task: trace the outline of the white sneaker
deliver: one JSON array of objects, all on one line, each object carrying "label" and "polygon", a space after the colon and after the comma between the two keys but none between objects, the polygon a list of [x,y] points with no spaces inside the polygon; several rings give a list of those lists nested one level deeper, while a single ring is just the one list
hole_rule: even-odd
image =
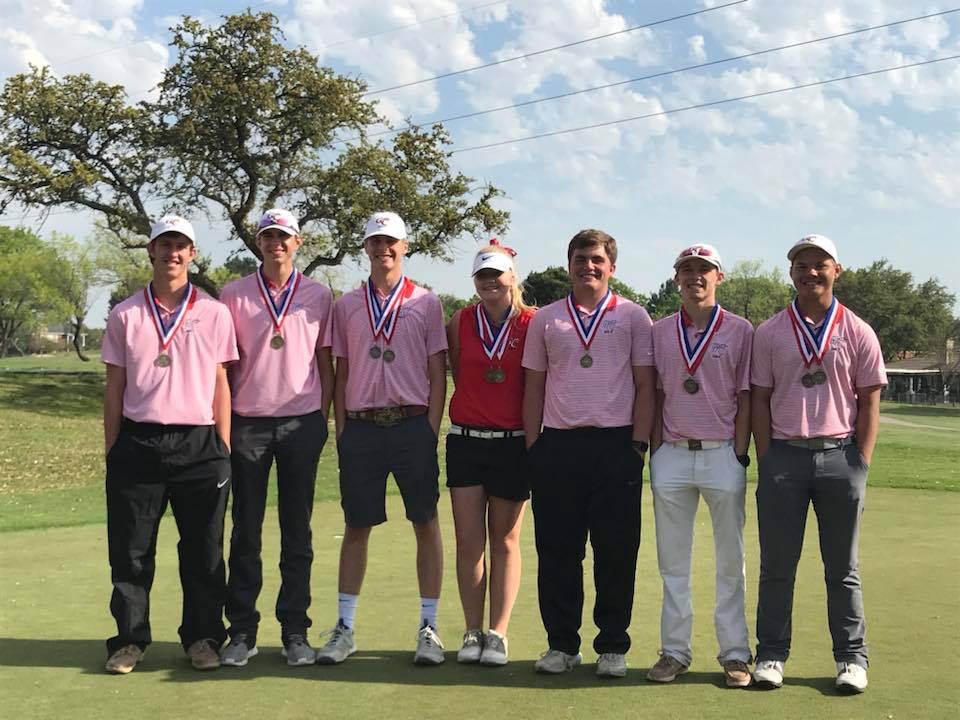
[{"label": "white sneaker", "polygon": [[417,646],[414,657],[414,663],[418,665],[438,665],[443,663],[445,659],[444,652],[444,647],[437,633],[435,628],[431,626],[425,621],[418,633],[417,638]]},{"label": "white sneaker", "polygon": [[773,689],[780,688],[783,683],[783,676],[784,662],[775,660],[757,661],[753,674],[754,680],[758,687],[766,689]]},{"label": "white sneaker", "polygon": [[616,653],[602,653],[598,659],[596,670],[596,676],[604,678],[621,678],[626,676],[627,669],[627,665],[624,654]]},{"label": "white sneaker", "polygon": [[323,647],[316,654],[316,663],[321,664],[340,664],[356,651],[353,630],[345,626],[339,619],[337,625],[329,631],[330,637]]},{"label": "white sneaker", "polygon": [[507,664],[508,659],[507,642],[507,638],[493,631],[491,631],[484,636],[484,645],[480,660],[480,664],[486,666],[502,666]]},{"label": "white sneaker", "polygon": [[462,646],[457,655],[457,661],[464,664],[475,663],[480,661],[484,643],[484,634],[479,630],[469,630],[464,633]]},{"label": "white sneaker", "polygon": [[555,649],[547,649],[535,663],[535,671],[539,673],[550,674],[558,674],[570,671],[582,662],[582,656],[579,652],[575,655],[571,655]]},{"label": "white sneaker", "polygon": [[843,692],[860,693],[864,692],[868,685],[866,668],[851,662],[836,662],[838,676],[835,683],[838,690]]}]

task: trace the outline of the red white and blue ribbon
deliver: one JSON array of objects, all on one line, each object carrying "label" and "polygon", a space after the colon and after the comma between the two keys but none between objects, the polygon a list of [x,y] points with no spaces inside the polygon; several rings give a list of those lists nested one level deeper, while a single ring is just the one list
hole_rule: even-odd
[{"label": "red white and blue ribbon", "polygon": [[724,312],[718,303],[713,308],[706,327],[692,349],[686,331],[686,326],[694,323],[683,307],[677,315],[677,334],[680,351],[689,375],[692,377],[700,365],[704,358],[711,339],[715,335],[723,320]]},{"label": "red white and blue ribbon", "polygon": [[500,329],[495,333],[485,309],[481,303],[477,303],[475,312],[477,329],[486,356],[492,361],[494,357],[501,360],[505,351],[510,333],[510,317],[512,313],[512,307],[508,307],[505,314],[501,319]]},{"label": "red white and blue ribbon", "polygon": [[151,316],[161,342],[162,349],[166,350],[178,330],[182,324],[189,307],[193,305],[196,299],[196,290],[188,280],[182,299],[174,312],[169,325],[164,323],[160,307],[152,289],[152,283],[148,284],[144,291],[145,300],[151,311]]},{"label": "red white and blue ribbon", "polygon": [[385,341],[389,343],[395,330],[400,308],[408,292],[406,276],[402,276],[381,304],[377,296],[376,290],[370,278],[366,283],[366,304],[369,322],[374,338],[383,337]]},{"label": "red white and blue ribbon", "polygon": [[616,297],[608,288],[607,292],[592,312],[587,315],[586,320],[582,317],[575,303],[573,293],[568,294],[566,302],[568,313],[585,349],[589,349],[601,324],[601,320],[604,314],[614,307],[616,303]]},{"label": "red white and blue ribbon", "polygon": [[815,331],[805,319],[801,313],[796,299],[789,305],[789,313],[800,352],[804,360],[805,367],[809,368],[815,362],[822,365],[825,356],[833,333],[843,314],[844,307],[834,297],[819,329]]},{"label": "red white and blue ribbon", "polygon": [[292,303],[293,298],[298,288],[302,278],[302,273],[294,268],[279,299],[279,306],[274,301],[273,296],[270,291],[261,265],[256,273],[258,286],[261,296],[271,316],[276,331],[278,334]]}]

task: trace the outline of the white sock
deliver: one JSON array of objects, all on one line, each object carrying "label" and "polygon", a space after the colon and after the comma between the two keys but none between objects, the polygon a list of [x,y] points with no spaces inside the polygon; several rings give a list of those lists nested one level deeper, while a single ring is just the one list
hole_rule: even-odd
[{"label": "white sock", "polygon": [[437,617],[439,598],[421,598],[421,620],[420,622],[421,628],[424,622],[434,628],[437,628]]},{"label": "white sock", "polygon": [[338,605],[339,619],[348,629],[353,629],[359,595],[340,592],[338,595]]}]

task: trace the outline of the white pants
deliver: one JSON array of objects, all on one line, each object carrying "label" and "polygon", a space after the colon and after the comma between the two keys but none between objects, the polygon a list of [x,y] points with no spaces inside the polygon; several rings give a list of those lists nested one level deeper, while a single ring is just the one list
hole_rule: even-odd
[{"label": "white pants", "polygon": [[720,651],[718,657],[720,663],[730,660],[751,661],[745,615],[745,569],[743,531],[745,520],[745,497],[746,471],[738,462],[732,443],[719,448],[695,451],[665,443],[655,452],[650,461],[651,485],[653,492],[659,570],[663,581],[663,599],[661,617],[661,635],[662,651],[688,666],[692,660],[691,640],[693,617],[691,594],[691,561],[695,518],[700,495],[704,497],[712,519],[716,564],[716,583],[715,628]]}]

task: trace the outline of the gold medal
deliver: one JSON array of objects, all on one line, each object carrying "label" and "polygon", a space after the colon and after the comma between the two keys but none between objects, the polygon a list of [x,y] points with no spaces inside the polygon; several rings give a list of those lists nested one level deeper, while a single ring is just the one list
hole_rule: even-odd
[{"label": "gold medal", "polygon": [[504,370],[500,368],[489,368],[486,372],[484,378],[487,383],[499,384],[504,382],[506,378],[506,374]]},{"label": "gold medal", "polygon": [[280,349],[284,346],[285,342],[283,337],[279,334],[274,334],[270,341],[270,347],[273,349]]},{"label": "gold medal", "polygon": [[695,379],[690,377],[685,380],[683,384],[683,388],[687,393],[692,395],[697,393],[699,390],[699,385]]},{"label": "gold medal", "polygon": [[812,388],[815,383],[814,376],[809,373],[805,373],[801,378],[802,385],[806,388]]},{"label": "gold medal", "polygon": [[165,352],[161,352],[156,358],[154,362],[154,366],[161,368],[168,368],[171,364],[171,359],[170,355],[166,354]]},{"label": "gold medal", "polygon": [[821,385],[827,382],[827,374],[821,369],[813,373],[812,377],[814,385]]},{"label": "gold medal", "polygon": [[389,348],[383,351],[383,360],[388,363],[393,362],[396,356],[394,352]]}]

